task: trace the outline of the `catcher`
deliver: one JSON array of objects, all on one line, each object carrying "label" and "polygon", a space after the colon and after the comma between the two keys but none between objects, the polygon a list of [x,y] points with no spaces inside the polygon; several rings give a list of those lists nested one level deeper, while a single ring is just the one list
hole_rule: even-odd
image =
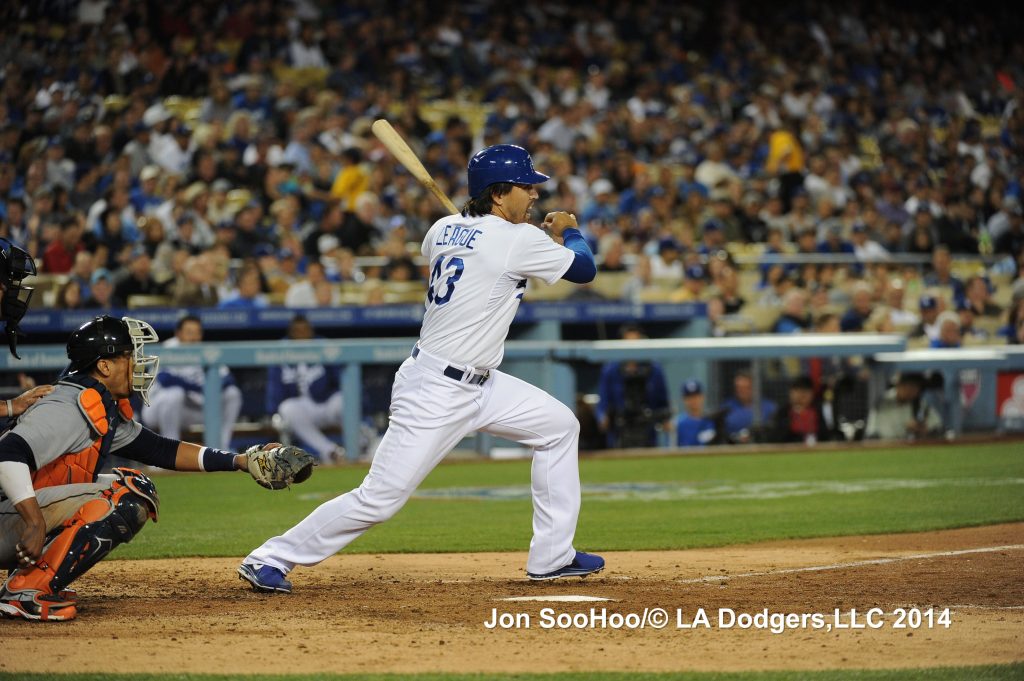
[{"label": "catcher", "polygon": [[66,348],[70,363],[52,392],[29,408],[0,440],[0,566],[12,570],[0,591],[0,614],[37,621],[66,621],[76,617],[76,593],[65,588],[123,542],[130,541],[150,518],[157,521],[160,500],[152,480],[135,469],[115,467],[111,475],[98,475],[110,453],[151,466],[182,471],[224,471],[247,470],[260,485],[276,490],[309,478],[315,459],[301,450],[272,443],[237,454],[161,437],[134,421],[128,397],[137,392],[145,403],[159,364],[159,357],[144,355],[144,344],[159,340],[152,327],[142,320],[101,316],[73,331]]}]

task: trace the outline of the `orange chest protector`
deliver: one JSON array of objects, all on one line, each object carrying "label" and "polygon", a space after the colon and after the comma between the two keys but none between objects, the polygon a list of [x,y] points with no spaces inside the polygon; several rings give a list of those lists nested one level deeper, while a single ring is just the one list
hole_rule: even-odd
[{"label": "orange chest protector", "polygon": [[78,396],[77,404],[80,414],[86,421],[93,439],[89,445],[81,450],[67,453],[39,469],[33,474],[33,485],[35,489],[61,485],[95,482],[102,462],[109,453],[117,426],[121,422],[133,419],[133,411],[128,399],[115,401],[103,385],[91,377],[69,377],[61,382],[79,384],[84,388]]}]

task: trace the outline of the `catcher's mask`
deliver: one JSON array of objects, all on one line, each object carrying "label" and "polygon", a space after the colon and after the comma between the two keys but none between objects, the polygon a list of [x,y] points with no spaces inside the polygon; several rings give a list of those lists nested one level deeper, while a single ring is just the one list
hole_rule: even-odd
[{"label": "catcher's mask", "polygon": [[149,391],[156,377],[159,364],[159,357],[144,354],[145,343],[156,342],[160,339],[150,324],[141,320],[127,317],[120,319],[109,316],[98,316],[72,333],[67,345],[67,353],[70,363],[63,373],[67,376],[89,371],[101,359],[130,353],[132,358],[131,389],[140,395],[145,405],[149,406]]},{"label": "catcher's mask", "polygon": [[34,289],[22,285],[23,279],[36,274],[36,266],[28,252],[4,238],[0,238],[0,283],[4,289],[0,301],[0,317],[5,323],[5,333],[12,356],[21,359],[16,350],[19,336],[19,324],[27,311]]}]

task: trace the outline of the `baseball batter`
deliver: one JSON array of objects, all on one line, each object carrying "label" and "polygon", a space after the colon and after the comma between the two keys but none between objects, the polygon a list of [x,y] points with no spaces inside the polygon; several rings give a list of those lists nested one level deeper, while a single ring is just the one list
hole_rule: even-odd
[{"label": "baseball batter", "polygon": [[494,145],[475,154],[468,164],[468,181],[471,198],[462,212],[437,221],[426,234],[421,249],[431,268],[420,340],[397,372],[392,392],[389,427],[375,454],[370,471],[359,487],[323,504],[283,535],[270,539],[244,559],[238,574],[260,592],[291,592],[286,576],[296,565],[313,566],[351,543],[370,527],[395,515],[430,471],[469,433],[482,431],[532,447],[533,534],[526,569],[531,580],[588,575],[604,569],[603,558],[574,550],[573,539],[581,501],[577,457],[579,424],[571,410],[545,392],[497,369],[503,358],[504,341],[531,276],[552,284],[561,278],[578,284],[592,281],[596,273],[593,256],[570,213],[549,213],[542,225],[565,244],[559,245],[527,220],[538,193],[534,186],[550,178],[536,171],[527,151],[515,145]]}]

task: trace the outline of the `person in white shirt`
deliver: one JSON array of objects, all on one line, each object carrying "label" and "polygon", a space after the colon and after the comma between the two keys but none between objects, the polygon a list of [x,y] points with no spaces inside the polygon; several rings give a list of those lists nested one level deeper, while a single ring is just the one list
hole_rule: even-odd
[{"label": "person in white shirt", "polygon": [[881,245],[877,242],[871,239],[867,230],[867,226],[863,223],[859,222],[853,224],[851,228],[851,239],[854,249],[854,253],[857,259],[863,261],[875,261],[888,259],[890,255],[888,251]]},{"label": "person in white shirt", "polygon": [[532,276],[552,285],[562,278],[577,284],[591,282],[597,273],[594,258],[571,213],[549,212],[543,223],[557,242],[526,220],[539,196],[536,186],[550,178],[536,171],[525,148],[499,143],[473,155],[468,166],[469,201],[461,214],[449,215],[437,221],[427,233],[420,248],[431,269],[419,342],[397,372],[393,386],[389,427],[375,453],[369,473],[357,489],[326,502],[283,535],[271,538],[244,558],[238,574],[260,592],[291,592],[291,584],[285,577],[296,565],[313,566],[342,549],[371,527],[395,515],[433,468],[469,433],[482,431],[532,447],[533,537],[527,562],[527,577],[538,580],[593,574],[604,568],[603,558],[574,550],[573,539],[581,501],[577,456],[580,426],[572,410],[542,390],[499,370],[509,328]]}]

